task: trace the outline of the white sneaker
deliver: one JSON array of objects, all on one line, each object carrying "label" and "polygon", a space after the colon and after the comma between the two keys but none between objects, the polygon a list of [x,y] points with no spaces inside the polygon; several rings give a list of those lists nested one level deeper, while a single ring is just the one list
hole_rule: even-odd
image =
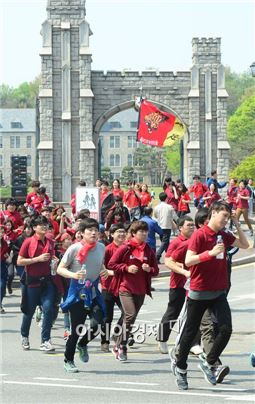
[{"label": "white sneaker", "polygon": [[203,350],[200,345],[193,345],[195,346],[191,347],[190,352],[191,353],[195,355],[199,355],[203,353]]},{"label": "white sneaker", "polygon": [[158,343],[159,351],[163,354],[168,354],[168,346],[167,342],[160,342]]},{"label": "white sneaker", "polygon": [[55,349],[52,344],[51,341],[52,340],[47,340],[49,341],[44,341],[40,346],[40,350],[42,351],[51,352],[55,351]]}]

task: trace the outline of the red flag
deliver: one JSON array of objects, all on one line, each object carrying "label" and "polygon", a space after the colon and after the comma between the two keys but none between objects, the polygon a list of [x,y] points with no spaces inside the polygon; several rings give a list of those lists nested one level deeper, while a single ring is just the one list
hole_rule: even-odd
[{"label": "red flag", "polygon": [[173,144],[183,136],[185,132],[185,129],[183,124],[177,117],[170,113],[161,111],[155,106],[151,103],[142,99],[139,114],[139,123],[138,127],[137,140],[144,144],[160,147],[166,146],[170,146]]}]

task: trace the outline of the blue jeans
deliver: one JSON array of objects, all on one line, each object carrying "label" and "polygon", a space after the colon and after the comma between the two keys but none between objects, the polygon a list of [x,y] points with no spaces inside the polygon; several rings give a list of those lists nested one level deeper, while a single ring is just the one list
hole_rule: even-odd
[{"label": "blue jeans", "polygon": [[28,337],[32,319],[36,308],[38,305],[42,307],[43,317],[41,337],[42,342],[48,341],[50,339],[50,335],[52,326],[55,297],[56,292],[55,287],[52,283],[48,283],[46,287],[42,289],[39,287],[27,287],[28,314],[23,314],[23,318],[21,328],[21,335],[24,337]]},{"label": "blue jeans", "polygon": [[2,301],[6,294],[6,287],[8,275],[8,270],[7,265],[5,261],[1,261],[1,268],[0,285],[0,303],[2,303]]}]

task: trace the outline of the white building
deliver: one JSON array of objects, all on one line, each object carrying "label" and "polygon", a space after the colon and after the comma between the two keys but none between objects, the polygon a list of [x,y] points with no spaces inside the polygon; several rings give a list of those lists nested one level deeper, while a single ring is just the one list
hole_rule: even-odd
[{"label": "white building", "polygon": [[11,185],[11,155],[27,156],[27,173],[30,178],[35,179],[36,175],[36,109],[0,109],[0,175],[1,173],[5,185]]}]

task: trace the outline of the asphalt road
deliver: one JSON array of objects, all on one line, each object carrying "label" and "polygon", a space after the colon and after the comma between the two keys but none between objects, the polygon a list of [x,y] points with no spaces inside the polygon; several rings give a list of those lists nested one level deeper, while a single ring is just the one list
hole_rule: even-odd
[{"label": "asphalt road", "polygon": [[[179,403],[238,403],[242,401],[255,402],[255,369],[250,366],[249,353],[255,349],[255,263],[234,268],[232,279],[232,289],[229,295],[229,300],[233,315],[233,334],[221,360],[230,366],[231,372],[222,384],[213,387],[205,381],[201,372],[197,367],[199,360],[190,356],[188,377],[190,387],[187,392],[179,392],[170,371],[168,355],[163,355],[159,353],[153,332],[166,308],[168,296],[168,279],[161,278],[153,282],[156,290],[153,294],[153,299],[147,298],[137,320],[141,337],[145,334],[145,342],[141,344],[137,343],[128,352],[128,362],[122,363],[116,361],[111,353],[101,353],[100,348],[100,339],[96,339],[89,345],[90,360],[88,364],[81,363],[77,354],[75,359],[80,372],[76,374],[66,374],[63,368],[63,353],[64,349],[63,330],[63,317],[60,315],[52,332],[52,339],[56,347],[55,354],[46,354],[39,351],[40,339],[40,328],[32,322],[30,339],[31,351],[23,351],[20,345],[20,335],[19,330],[21,319],[19,308],[19,291],[15,290],[14,294],[4,299],[6,314],[0,317],[1,337],[1,402],[5,404],[18,403],[48,404],[53,403],[126,403],[168,403],[172,401]],[[174,344],[175,333],[173,331],[168,344]]]}]

